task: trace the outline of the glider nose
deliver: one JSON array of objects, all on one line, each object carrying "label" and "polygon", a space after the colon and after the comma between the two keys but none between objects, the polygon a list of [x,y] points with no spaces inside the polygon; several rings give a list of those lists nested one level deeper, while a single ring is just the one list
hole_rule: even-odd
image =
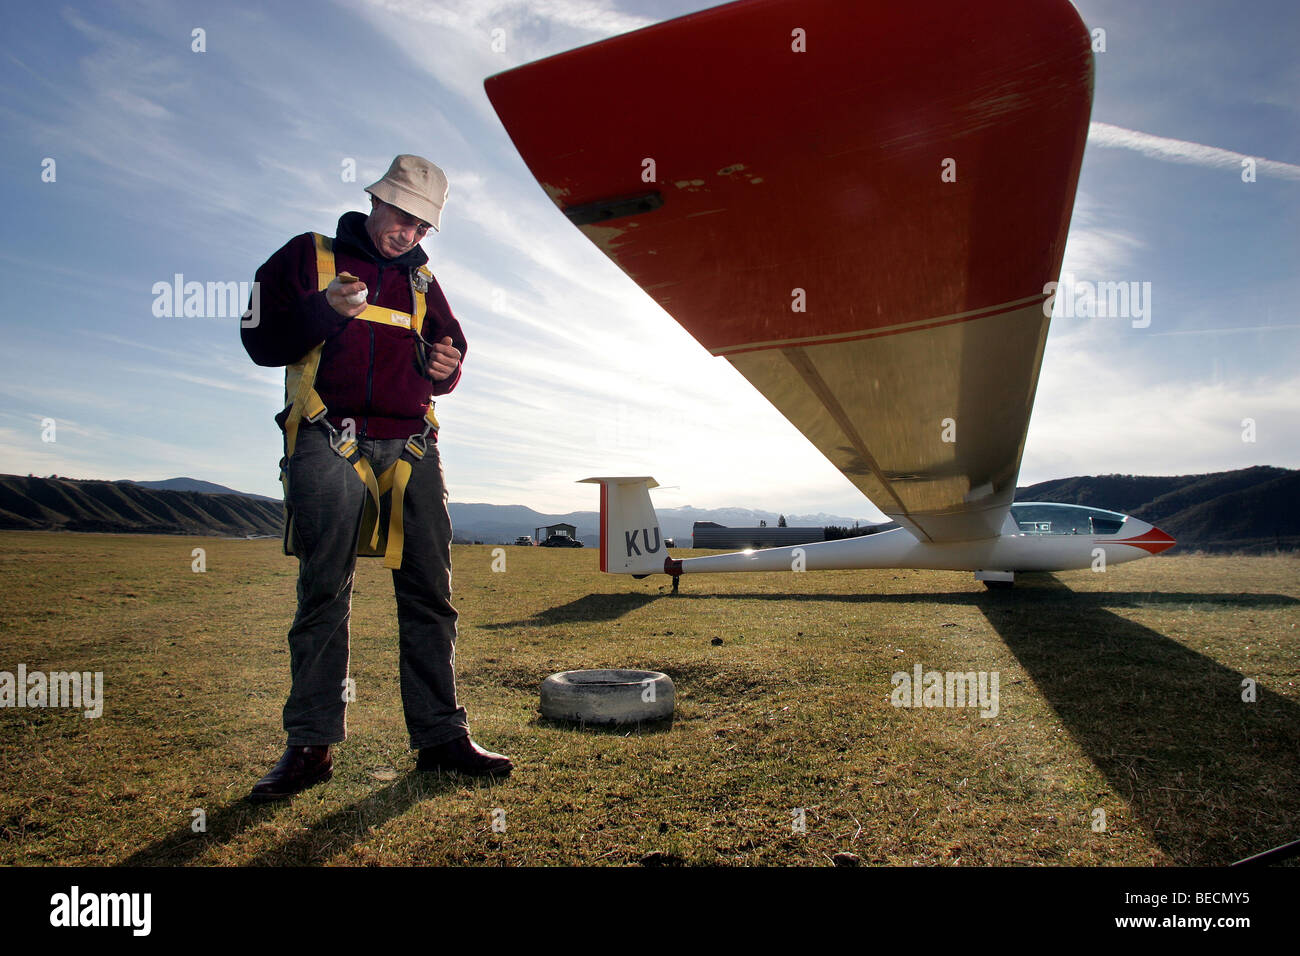
[{"label": "glider nose", "polygon": [[1119,543],[1130,545],[1144,550],[1153,555],[1158,554],[1171,548],[1176,544],[1175,539],[1167,533],[1149,524],[1147,530],[1133,537],[1122,539]]}]

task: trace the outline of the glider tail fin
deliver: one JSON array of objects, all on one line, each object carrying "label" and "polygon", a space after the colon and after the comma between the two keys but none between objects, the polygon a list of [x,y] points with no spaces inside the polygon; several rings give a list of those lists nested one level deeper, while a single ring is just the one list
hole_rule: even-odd
[{"label": "glider tail fin", "polygon": [[600,568],[602,572],[641,575],[664,572],[667,550],[648,490],[659,485],[652,477],[636,477],[592,477],[581,481],[600,484]]}]

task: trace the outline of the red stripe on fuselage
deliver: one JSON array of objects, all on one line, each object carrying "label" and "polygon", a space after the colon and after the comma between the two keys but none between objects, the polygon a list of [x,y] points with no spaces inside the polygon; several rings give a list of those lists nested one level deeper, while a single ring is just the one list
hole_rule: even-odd
[{"label": "red stripe on fuselage", "polygon": [[[1134,537],[1117,541],[1112,543],[1124,544],[1143,549],[1154,555],[1162,552],[1174,546],[1176,542],[1174,538],[1157,528],[1152,527],[1149,531]],[[1107,542],[1098,541],[1099,544]]]}]

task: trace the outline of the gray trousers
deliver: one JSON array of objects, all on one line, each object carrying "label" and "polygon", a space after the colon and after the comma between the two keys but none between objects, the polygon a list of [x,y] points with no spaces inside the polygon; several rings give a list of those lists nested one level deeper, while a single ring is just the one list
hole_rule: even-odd
[{"label": "gray trousers", "polygon": [[[349,655],[349,622],[357,543],[367,490],[351,464],[334,452],[323,428],[304,423],[299,430],[294,453],[288,463],[288,498],[293,511],[293,547],[301,562],[297,584],[298,610],[288,634],[292,687],[282,713],[289,746],[337,744],[346,738],[345,692]],[[456,701],[454,665],[458,615],[451,603],[451,526],[443,471],[436,443],[430,441],[425,458],[413,464],[403,504],[404,549],[401,568],[392,572],[398,614],[400,687],[405,718],[412,748],[430,747],[468,735],[467,715]],[[361,440],[361,452],[379,475],[400,456],[406,440]],[[388,527],[389,495],[384,495],[380,527]]]}]

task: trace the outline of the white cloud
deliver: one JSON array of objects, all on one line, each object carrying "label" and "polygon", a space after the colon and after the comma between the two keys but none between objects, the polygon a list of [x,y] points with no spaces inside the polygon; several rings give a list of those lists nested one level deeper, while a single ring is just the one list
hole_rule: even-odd
[{"label": "white cloud", "polygon": [[[1028,435],[1020,484],[1073,475],[1114,473],[1156,475],[1204,473],[1259,465],[1300,466],[1300,423],[1295,414],[1295,396],[1300,393],[1300,376],[1227,381],[1151,381],[1139,362],[1104,362],[1084,350],[1059,350],[1050,357],[1050,372],[1041,382]],[[1255,442],[1243,441],[1243,419],[1255,420]]]},{"label": "white cloud", "polygon": [[1257,175],[1270,176],[1300,182],[1300,165],[1250,156],[1230,150],[1161,136],[1095,121],[1090,124],[1088,140],[1090,145],[1106,148],[1121,148],[1131,150],[1153,159],[1212,168],[1241,170],[1244,160],[1255,159]]},{"label": "white cloud", "polygon": [[[32,474],[44,477],[50,474],[63,474],[71,460],[57,443],[40,443],[38,429],[29,434],[6,428],[0,428],[0,457],[5,461],[4,472],[8,474]],[[81,477],[80,467],[75,465],[72,470],[77,472],[76,476]]]},{"label": "white cloud", "polygon": [[1290,330],[1300,330],[1300,324],[1278,324],[1276,325],[1199,328],[1152,332],[1147,334],[1151,336],[1188,336],[1211,335],[1269,333]]},{"label": "white cloud", "polygon": [[1081,190],[1077,194],[1062,267],[1062,274],[1071,273],[1078,277],[1093,280],[1122,275],[1138,253],[1146,247],[1146,243],[1138,236],[1116,225],[1117,217],[1114,210],[1110,209],[1096,197]]},{"label": "white cloud", "polygon": [[620,12],[597,0],[401,0],[367,0],[359,9],[374,29],[388,37],[419,68],[431,75],[445,88],[459,95],[485,120],[495,124],[495,116],[483,90],[482,78],[591,41],[649,25],[657,21]]}]

